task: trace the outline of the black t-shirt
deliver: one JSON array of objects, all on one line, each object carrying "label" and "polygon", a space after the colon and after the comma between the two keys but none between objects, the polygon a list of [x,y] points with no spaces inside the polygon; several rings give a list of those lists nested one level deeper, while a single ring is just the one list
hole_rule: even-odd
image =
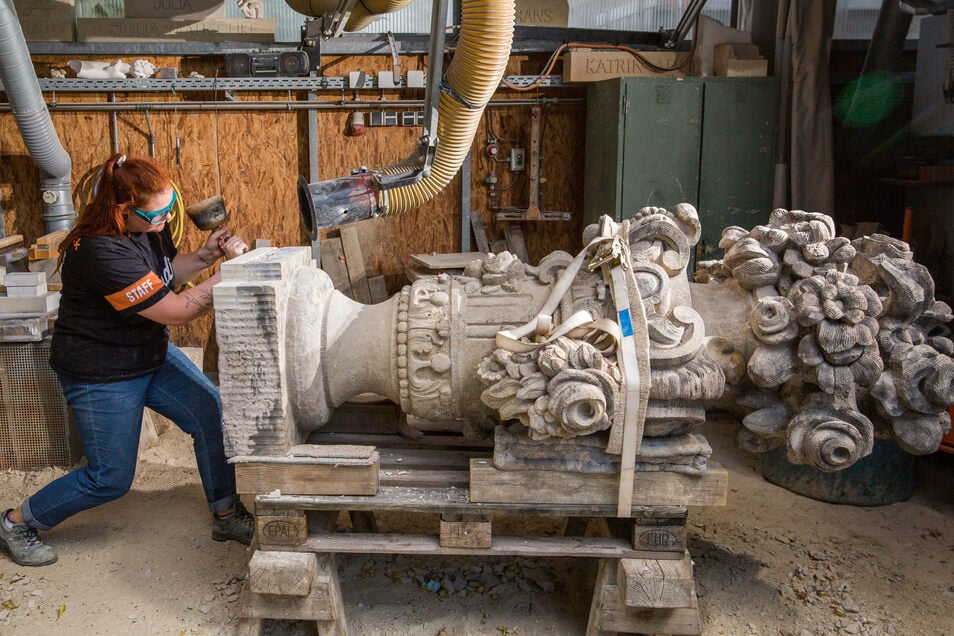
[{"label": "black t-shirt", "polygon": [[155,304],[172,290],[168,287],[174,277],[172,261],[177,253],[167,225],[160,233],[145,233],[111,236],[86,236],[76,239],[67,247],[62,268],[63,289],[51,346],[50,363],[54,370],[72,378],[94,382],[111,382],[141,377],[158,369],[164,362],[168,340],[167,326],[139,316],[139,312]]}]

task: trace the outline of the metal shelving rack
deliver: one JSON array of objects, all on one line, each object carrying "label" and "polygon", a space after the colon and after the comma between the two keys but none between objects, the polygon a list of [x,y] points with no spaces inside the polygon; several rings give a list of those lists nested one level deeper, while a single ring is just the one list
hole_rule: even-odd
[{"label": "metal shelving rack", "polygon": [[[370,90],[379,89],[377,78],[369,75],[364,80],[363,85],[351,86],[348,77],[237,77],[161,79],[151,78],[86,79],[74,78],[39,78],[40,89],[44,92],[111,92],[115,93],[146,92],[249,91],[274,91]],[[527,87],[537,80],[536,76],[506,76],[507,81],[514,86]],[[548,77],[540,87],[553,88],[565,86],[559,77]],[[402,78],[394,87],[386,87],[381,90],[406,89],[406,79]]]}]

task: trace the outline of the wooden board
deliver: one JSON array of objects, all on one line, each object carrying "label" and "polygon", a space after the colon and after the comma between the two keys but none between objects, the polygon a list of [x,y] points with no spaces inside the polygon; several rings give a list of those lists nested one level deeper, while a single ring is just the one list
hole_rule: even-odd
[{"label": "wooden board", "polygon": [[225,0],[166,0],[162,2],[155,0],[124,0],[124,14],[126,18],[163,18],[177,20],[197,20],[205,18],[226,18]]},{"label": "wooden board", "polygon": [[[495,468],[490,460],[472,459],[471,464],[470,495],[471,501],[478,502],[557,504],[615,504],[617,499],[619,476],[610,474],[585,474],[534,470],[504,471]],[[669,472],[635,472],[633,505],[645,505],[721,506],[726,504],[728,474],[725,468],[712,462],[704,476],[698,477]]]},{"label": "wooden board", "polygon": [[343,248],[339,237],[329,237],[320,241],[320,250],[321,268],[330,276],[334,288],[350,298],[354,297],[346,266]]},{"label": "wooden board", "polygon": [[439,536],[400,534],[362,534],[342,533],[338,534],[312,534],[305,543],[299,546],[284,546],[285,550],[325,553],[368,553],[434,555],[465,555],[543,557],[626,558],[652,558],[655,553],[633,550],[627,540],[595,537],[494,536],[490,548],[478,548],[458,546],[441,546]]},{"label": "wooden board", "polygon": [[6,250],[18,247],[23,244],[23,235],[17,234],[6,236],[0,239],[0,251]]},{"label": "wooden board", "polygon": [[[615,501],[611,504],[585,503],[563,504],[484,503],[470,501],[467,490],[459,488],[439,487],[415,487],[381,486],[375,496],[280,495],[260,494],[255,498],[256,506],[266,506],[274,508],[308,510],[368,510],[376,512],[393,512],[459,514],[473,514],[546,516],[614,517],[616,509]],[[641,551],[646,554],[658,554],[658,551]],[[631,545],[631,538],[622,539],[626,543]],[[672,558],[680,558],[680,554],[674,552]],[[634,507],[634,511],[640,510],[644,507]]]},{"label": "wooden board", "polygon": [[268,493],[277,490],[289,494],[312,495],[342,494],[355,495],[372,495],[377,492],[379,456],[372,447],[342,446],[311,446],[312,456],[304,456],[295,449],[305,449],[307,445],[292,448],[288,456],[268,457],[236,457],[231,460],[235,465],[237,492],[244,494]]},{"label": "wooden board", "polygon": [[366,304],[371,304],[371,297],[361,243],[356,228],[351,225],[341,226],[340,235],[350,285],[356,301]]},{"label": "wooden board", "polygon": [[189,41],[212,42],[274,42],[275,28],[275,19],[255,18],[241,19],[209,18],[194,20],[111,18],[77,18],[76,23],[77,40],[81,42],[167,41],[182,42]]},{"label": "wooden board", "polygon": [[14,0],[17,17],[25,39],[29,41],[61,41],[68,42],[74,40],[74,22],[75,4],[74,0]]},{"label": "wooden board", "polygon": [[563,78],[564,82],[590,82],[619,77],[642,76],[669,77],[685,77],[690,69],[690,64],[677,70],[659,72],[647,65],[646,60],[657,67],[672,69],[685,60],[689,53],[670,51],[642,51],[638,57],[624,51],[601,50],[577,48],[569,50],[564,57]]},{"label": "wooden board", "polygon": [[471,224],[473,233],[475,238],[475,242],[479,252],[486,254],[491,252],[480,212],[475,210],[471,214]]},{"label": "wooden board", "polygon": [[515,24],[520,25],[542,27],[566,27],[568,23],[569,9],[567,0],[515,0]]},{"label": "wooden board", "polygon": [[426,268],[437,271],[451,269],[463,269],[472,261],[485,258],[488,254],[480,252],[467,252],[465,253],[427,254],[411,254],[410,259],[414,262]]}]

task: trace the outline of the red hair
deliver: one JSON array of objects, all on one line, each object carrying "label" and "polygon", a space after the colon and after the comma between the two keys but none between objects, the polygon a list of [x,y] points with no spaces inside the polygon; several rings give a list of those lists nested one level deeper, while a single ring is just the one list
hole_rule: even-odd
[{"label": "red hair", "polygon": [[172,182],[168,172],[152,158],[115,154],[106,161],[98,178],[93,199],[87,204],[75,225],[60,245],[59,267],[66,251],[76,238],[87,236],[119,235],[127,233],[125,217],[129,205],[138,207],[146,204],[146,199],[169,188]]}]

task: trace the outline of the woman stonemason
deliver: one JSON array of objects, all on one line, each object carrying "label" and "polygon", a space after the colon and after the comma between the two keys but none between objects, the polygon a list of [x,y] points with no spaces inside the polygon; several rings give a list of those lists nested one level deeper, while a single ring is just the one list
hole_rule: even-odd
[{"label": "woman stonemason", "polygon": [[254,521],[237,497],[234,470],[224,454],[219,391],[180,350],[168,341],[168,326],[186,324],[212,307],[212,288],[220,279],[219,272],[192,288],[176,294],[173,289],[189,281],[223,257],[232,258],[249,249],[240,237],[228,236],[226,227],[212,232],[202,247],[192,253],[177,253],[166,222],[178,198],[168,173],[151,158],[115,155],[104,164],[93,199],[61,245],[62,296],[52,340],[50,364],[58,376],[67,403],[73,413],[88,464],[56,480],[26,499],[18,508],[7,511],[0,522],[0,540],[16,563],[27,566],[47,565],[57,561],[57,551],[42,542],[36,530],[48,530],[74,514],[118,498],[130,490],[135,471],[143,412],[146,406],[169,418],[192,437],[199,473],[213,519],[212,539],[251,543]]}]

